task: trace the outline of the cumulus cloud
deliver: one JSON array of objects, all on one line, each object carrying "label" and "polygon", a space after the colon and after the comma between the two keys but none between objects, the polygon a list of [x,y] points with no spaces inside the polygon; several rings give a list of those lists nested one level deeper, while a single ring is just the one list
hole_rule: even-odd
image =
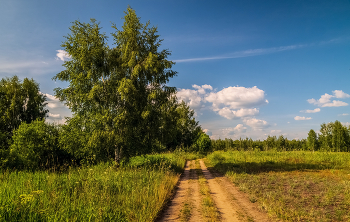
[{"label": "cumulus cloud", "polygon": [[341,122],[341,124],[347,127],[349,127],[350,126],[350,122]]},{"label": "cumulus cloud", "polygon": [[64,107],[65,105],[61,102],[54,96],[46,93],[41,93],[46,96],[47,100],[48,105],[47,103],[47,105],[49,108],[53,108]]},{"label": "cumulus cloud", "polygon": [[204,94],[207,92],[205,91],[206,89],[213,90],[212,86],[206,84],[201,86],[199,86],[195,84],[191,86],[196,89],[197,89],[198,93],[203,94]]},{"label": "cumulus cloud", "polygon": [[193,109],[197,111],[203,107],[206,102],[211,103],[211,109],[220,115],[227,119],[244,118],[244,117],[255,116],[259,114],[259,109],[254,107],[264,104],[267,104],[268,102],[265,98],[265,92],[255,86],[250,88],[240,87],[239,86],[233,87],[229,87],[225,88],[218,92],[213,91],[213,87],[207,84],[200,86],[195,84],[192,85],[193,89],[180,89],[176,95],[178,99],[184,101]]},{"label": "cumulus cloud", "polygon": [[210,136],[212,136],[212,132],[208,129],[203,129],[203,132]]},{"label": "cumulus cloud", "polygon": [[233,130],[240,133],[245,133],[247,128],[246,127],[245,128],[243,124],[239,124],[235,127],[234,128]]},{"label": "cumulus cloud", "polygon": [[254,118],[246,118],[242,120],[244,121],[243,122],[247,125],[254,129],[255,130],[261,130],[269,127],[270,125],[267,121]]},{"label": "cumulus cloud", "polygon": [[226,107],[219,109],[218,114],[228,119],[240,118],[250,116],[254,116],[258,114],[259,112],[260,111],[256,108],[252,109],[240,109],[236,111],[237,110],[232,110]]},{"label": "cumulus cloud", "polygon": [[280,130],[271,130],[270,133],[270,135],[276,135],[279,134],[277,135],[281,134],[282,131]]},{"label": "cumulus cloud", "polygon": [[337,116],[348,116],[350,114],[346,113],[342,113],[344,114],[340,114]]},{"label": "cumulus cloud", "polygon": [[332,91],[335,97],[338,98],[349,98],[350,96],[349,94],[345,93],[341,90],[335,90],[333,91]]},{"label": "cumulus cloud", "polygon": [[306,100],[311,104],[313,104],[322,107],[335,107],[346,106],[349,104],[342,101],[337,100],[333,100],[331,101],[332,98],[349,98],[350,96],[349,94],[345,93],[341,90],[334,90],[332,95],[325,93],[325,94],[321,96],[319,100],[314,99],[314,98]]},{"label": "cumulus cloud", "polygon": [[204,102],[206,102],[204,98],[205,98],[206,94],[206,90],[213,90],[212,86],[206,84],[201,86],[195,84],[191,86],[195,89],[180,89],[176,94],[177,98],[181,101],[185,101],[191,108],[195,110],[199,110],[203,105]]},{"label": "cumulus cloud", "polygon": [[185,101],[192,109],[197,109],[201,107],[202,97],[198,91],[197,90],[185,89],[181,89],[176,93],[177,99],[181,101]]},{"label": "cumulus cloud", "polygon": [[57,55],[56,59],[59,60],[64,61],[72,58],[71,57],[65,50],[56,50],[57,52],[56,57]]},{"label": "cumulus cloud", "polygon": [[316,108],[313,110],[303,110],[299,112],[308,113],[315,113],[320,112],[320,108]]},{"label": "cumulus cloud", "polygon": [[235,134],[241,133],[245,133],[247,128],[247,126],[246,128],[243,124],[239,124],[234,127],[225,128],[221,130],[221,134],[226,138],[227,138]]},{"label": "cumulus cloud", "polygon": [[220,107],[225,106],[231,109],[252,108],[256,106],[268,103],[268,102],[265,98],[265,93],[263,90],[259,89],[255,86],[251,88],[240,87],[239,86],[235,87],[231,87],[225,88],[218,92],[211,92],[205,99],[207,101],[212,103],[213,109],[218,111]]},{"label": "cumulus cloud", "polygon": [[309,117],[305,117],[297,116],[293,118],[298,121],[299,120],[309,120],[313,118]]},{"label": "cumulus cloud", "polygon": [[48,113],[48,116],[54,118],[61,118],[61,115],[60,114],[56,114]]},{"label": "cumulus cloud", "polygon": [[327,103],[322,105],[322,107],[335,107],[346,106],[349,104],[342,101],[337,100],[333,100],[331,103]]}]

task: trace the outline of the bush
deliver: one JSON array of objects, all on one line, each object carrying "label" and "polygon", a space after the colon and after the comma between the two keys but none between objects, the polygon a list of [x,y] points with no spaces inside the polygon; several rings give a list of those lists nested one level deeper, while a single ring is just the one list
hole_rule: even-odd
[{"label": "bush", "polygon": [[13,142],[10,147],[10,153],[11,159],[9,159],[10,164],[16,161],[16,168],[34,169],[45,166],[46,167],[50,167],[54,166],[59,162],[59,158],[66,156],[59,150],[58,143],[59,131],[58,126],[51,124],[45,123],[44,120],[36,120],[28,124],[24,122],[20,125],[18,129],[14,130],[12,138]]},{"label": "bush", "polygon": [[198,133],[200,134],[198,138],[194,144],[195,150],[196,151],[201,153],[205,153],[210,151],[211,147],[211,141],[209,136],[203,132]]}]

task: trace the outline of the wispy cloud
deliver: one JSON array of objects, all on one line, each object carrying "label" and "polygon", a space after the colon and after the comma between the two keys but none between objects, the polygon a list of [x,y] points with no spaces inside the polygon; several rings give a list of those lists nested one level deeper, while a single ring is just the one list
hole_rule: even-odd
[{"label": "wispy cloud", "polygon": [[302,48],[307,47],[317,46],[331,44],[347,41],[350,37],[338,37],[340,38],[336,38],[329,40],[322,41],[306,44],[298,44],[286,46],[274,47],[268,48],[252,49],[230,53],[222,55],[206,57],[191,58],[174,60],[173,61],[178,63],[187,62],[195,62],[211,60],[228,59],[247,57],[253,56],[257,56],[261,55],[274,53]]},{"label": "wispy cloud", "polygon": [[228,59],[245,57],[256,56],[265,54],[269,54],[278,52],[296,49],[301,48],[308,46],[309,45],[304,45],[300,44],[302,45],[295,45],[276,47],[268,48],[252,49],[241,51],[239,51],[223,55],[218,56],[208,57],[191,58],[185,59],[173,60],[173,61],[178,63],[187,62],[194,62],[210,60]]}]

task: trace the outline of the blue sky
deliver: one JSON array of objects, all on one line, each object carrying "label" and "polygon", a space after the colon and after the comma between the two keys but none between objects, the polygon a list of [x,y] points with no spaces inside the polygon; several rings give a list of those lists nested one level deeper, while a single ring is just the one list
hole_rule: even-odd
[{"label": "blue sky", "polygon": [[[169,85],[178,87],[178,97],[188,102],[196,112],[196,118],[208,134],[213,138],[228,138],[251,137],[255,139],[264,139],[268,135],[283,135],[290,139],[307,137],[307,133],[310,129],[319,130],[320,124],[338,120],[348,126],[350,121],[350,0],[324,1],[232,1],[168,1],[160,0],[138,1],[74,1],[1,0],[0,7],[0,78],[18,75],[21,79],[28,77],[35,79],[40,85],[41,91],[48,96],[50,115],[49,121],[62,121],[63,116],[70,116],[69,111],[53,97],[53,87],[64,87],[65,83],[51,81],[52,77],[63,69],[61,60],[57,50],[62,50],[60,45],[68,33],[72,21],[89,22],[90,17],[100,21],[104,32],[108,34],[112,32],[111,21],[121,28],[123,21],[124,12],[129,4],[135,10],[143,23],[150,20],[151,24],[158,27],[159,34],[164,41],[162,47],[169,49],[172,53],[169,59],[177,62],[173,69],[178,72],[178,76],[170,80]],[[110,37],[109,44],[113,43]]]}]

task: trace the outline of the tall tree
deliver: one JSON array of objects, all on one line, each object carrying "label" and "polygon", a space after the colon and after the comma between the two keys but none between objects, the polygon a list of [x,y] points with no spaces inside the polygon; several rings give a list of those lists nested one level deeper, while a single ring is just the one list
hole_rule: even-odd
[{"label": "tall tree", "polygon": [[57,97],[68,105],[74,113],[74,118],[85,120],[89,119],[92,124],[89,143],[100,140],[101,134],[109,142],[106,146],[114,146],[116,161],[122,155],[126,157],[144,153],[151,152],[154,147],[155,142],[160,140],[160,127],[162,123],[161,118],[162,106],[167,103],[176,89],[165,85],[177,73],[171,70],[173,62],[166,60],[171,53],[167,50],[159,50],[161,43],[156,27],[150,27],[149,22],[142,24],[133,9],[128,6],[124,20],[123,30],[118,30],[115,25],[116,33],[112,33],[116,47],[111,48],[106,44],[107,36],[101,33],[99,24],[94,19],[89,23],[82,23],[76,20],[70,28],[71,32],[62,46],[72,58],[63,64],[66,69],[55,76],[54,80],[69,81],[69,86],[65,89],[59,88],[55,89]]},{"label": "tall tree", "polygon": [[312,151],[316,151],[318,148],[318,140],[316,132],[312,129],[311,129],[308,134],[307,141],[307,145],[308,149]]},{"label": "tall tree", "polygon": [[6,142],[3,142],[10,138],[14,129],[17,129],[22,122],[29,123],[37,119],[44,119],[48,111],[46,108],[46,96],[40,93],[39,85],[32,79],[25,78],[22,83],[16,75],[11,78],[3,78],[0,82],[0,139],[2,138],[3,141],[1,145],[6,147]]}]

